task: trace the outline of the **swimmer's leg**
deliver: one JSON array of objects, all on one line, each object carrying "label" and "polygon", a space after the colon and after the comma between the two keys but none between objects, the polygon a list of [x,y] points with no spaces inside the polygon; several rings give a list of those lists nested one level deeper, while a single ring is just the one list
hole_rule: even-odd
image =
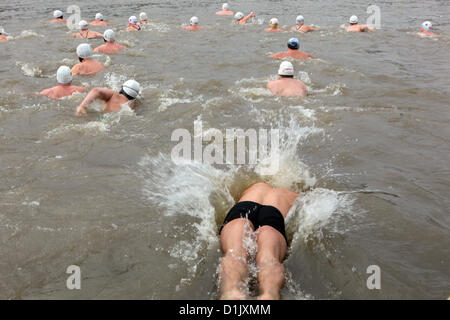
[{"label": "swimmer's leg", "polygon": [[221,279],[221,299],[226,300],[245,299],[246,296],[242,289],[243,282],[248,272],[247,262],[248,254],[243,245],[243,240],[246,229],[250,227],[253,232],[253,224],[247,219],[243,218],[239,218],[231,221],[226,224],[221,231],[220,240],[222,249],[225,254],[222,259],[220,275]]},{"label": "swimmer's leg", "polygon": [[265,225],[259,228],[257,234],[258,251],[256,257],[256,261],[259,272],[258,271],[259,294],[258,299],[265,300],[276,300],[280,299],[280,290],[284,284],[285,278],[285,271],[282,262],[284,260],[287,250],[286,240],[279,231],[270,226]]}]

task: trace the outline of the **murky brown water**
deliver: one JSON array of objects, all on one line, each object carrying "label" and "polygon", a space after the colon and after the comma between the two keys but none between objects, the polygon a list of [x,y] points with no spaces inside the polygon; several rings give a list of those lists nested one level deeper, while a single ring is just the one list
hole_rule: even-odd
[{"label": "murky brown water", "polygon": [[[276,128],[282,132],[280,174],[263,179],[275,185],[308,191],[289,217],[290,254],[285,263],[288,276],[282,299],[393,299],[442,299],[450,296],[450,222],[449,218],[450,156],[449,104],[450,100],[449,1],[380,1],[382,29],[372,34],[347,34],[339,28],[354,13],[364,22],[368,4],[360,1],[285,1],[230,1],[232,9],[247,12],[254,9],[258,19],[248,26],[233,26],[230,19],[213,15],[221,6],[213,1],[187,1],[167,2],[77,1],[88,21],[99,11],[113,24],[118,41],[130,47],[124,54],[95,57],[108,65],[105,71],[93,77],[75,77],[74,84],[118,89],[124,80],[135,77],[144,88],[136,113],[124,112],[103,117],[92,114],[83,119],[73,115],[84,94],[55,102],[34,94],[55,84],[54,74],[59,66],[76,64],[75,46],[82,41],[71,39],[67,28],[46,23],[54,9],[64,10],[69,2],[37,0],[0,4],[0,23],[14,39],[0,47],[0,299],[28,299],[217,299],[217,268],[220,255],[217,228],[240,192],[252,182],[261,181],[257,166],[213,166],[191,162],[176,166],[171,161],[171,132],[180,127],[193,132],[194,121],[201,120],[205,130],[235,128]],[[285,49],[287,41],[294,33],[267,34],[262,31],[271,17],[276,16],[284,27],[293,25],[298,14],[303,14],[307,22],[320,26],[321,31],[299,36],[302,49],[320,58],[314,61],[294,62],[298,77],[306,81],[311,95],[305,100],[274,98],[263,88],[275,75],[279,65],[265,56]],[[143,32],[131,34],[122,31],[129,16],[146,10],[152,22]],[[67,266],[80,265],[83,289],[71,291],[66,288]],[[441,37],[430,39],[415,37],[420,22],[431,19]],[[381,270],[381,290],[368,290],[366,268],[377,264]],[[183,32],[180,26],[196,14],[206,29],[197,33]],[[93,48],[103,41],[92,40]]]}]

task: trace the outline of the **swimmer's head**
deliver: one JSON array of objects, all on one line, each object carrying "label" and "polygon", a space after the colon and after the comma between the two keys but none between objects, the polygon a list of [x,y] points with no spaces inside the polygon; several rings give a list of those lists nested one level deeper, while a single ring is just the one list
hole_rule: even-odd
[{"label": "swimmer's head", "polygon": [[299,40],[296,38],[292,38],[288,41],[287,45],[289,49],[298,50],[299,48]]},{"label": "swimmer's head", "polygon": [[432,27],[432,23],[430,21],[426,21],[422,23],[422,28],[427,31],[431,31],[430,30]]},{"label": "swimmer's head", "polygon": [[244,18],[244,14],[241,12],[237,12],[234,17],[237,21],[238,21]]},{"label": "swimmer's head", "polygon": [[83,43],[79,45],[78,46],[76,50],[77,54],[81,62],[83,59],[87,59],[92,58],[92,50],[90,44],[84,43]]},{"label": "swimmer's head", "polygon": [[141,21],[144,21],[148,19],[148,17],[146,13],[145,12],[141,12],[139,16]]},{"label": "swimmer's head", "polygon": [[137,81],[133,80],[127,80],[123,85],[120,93],[124,95],[129,99],[127,100],[132,100],[136,99],[139,94],[140,90],[140,85]]},{"label": "swimmer's head", "polygon": [[224,3],[222,6],[222,10],[224,11],[228,11],[229,9],[229,4],[228,3]]},{"label": "swimmer's head", "polygon": [[53,13],[53,17],[56,19],[60,18],[61,20],[63,17],[63,12],[59,10],[55,10]]},{"label": "swimmer's head", "polygon": [[294,69],[292,63],[288,61],[285,61],[281,63],[278,71],[278,75],[284,77],[293,77],[294,75]]},{"label": "swimmer's head", "polygon": [[270,27],[273,28],[277,28],[279,23],[278,19],[276,18],[272,18],[270,21]]},{"label": "swimmer's head", "polygon": [[105,31],[103,37],[105,42],[114,42],[115,40],[115,34],[113,30],[112,29],[108,29],[106,30]]},{"label": "swimmer's head", "polygon": [[190,21],[190,25],[193,26],[197,26],[199,22],[199,21],[198,17],[195,16],[191,18]]},{"label": "swimmer's head", "polygon": [[137,24],[138,22],[138,20],[136,16],[131,16],[128,21],[130,24]]},{"label": "swimmer's head", "polygon": [[71,70],[69,67],[65,66],[62,66],[58,68],[56,76],[57,82],[57,83],[62,84],[70,84],[72,81],[72,75]]},{"label": "swimmer's head", "polygon": [[358,17],[355,15],[354,15],[350,17],[349,22],[351,25],[357,24],[358,22]]},{"label": "swimmer's head", "polygon": [[95,16],[95,20],[99,21],[103,21],[104,19],[103,15],[101,13],[97,13]]},{"label": "swimmer's head", "polygon": [[300,16],[297,16],[296,21],[297,24],[299,24],[303,25],[304,23],[304,17],[302,15],[298,15]]},{"label": "swimmer's head", "polygon": [[79,28],[82,30],[87,30],[89,25],[88,25],[87,21],[83,20],[82,19],[79,23]]}]

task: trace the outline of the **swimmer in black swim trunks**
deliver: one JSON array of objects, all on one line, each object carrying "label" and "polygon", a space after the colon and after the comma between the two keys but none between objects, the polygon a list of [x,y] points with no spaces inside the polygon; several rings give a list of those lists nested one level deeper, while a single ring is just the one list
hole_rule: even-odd
[{"label": "swimmer in black swim trunks", "polygon": [[279,292],[284,283],[285,276],[282,262],[286,256],[287,248],[284,220],[286,216],[299,194],[286,189],[274,188],[264,183],[257,183],[245,190],[239,201],[229,212],[220,231],[220,240],[222,249],[225,254],[221,264],[221,299],[243,299],[247,298],[240,287],[247,273],[247,262],[248,254],[243,246],[243,236],[247,222],[253,230],[257,230],[257,241],[258,249],[256,255],[256,262],[258,267],[259,299],[272,300],[281,298]]}]

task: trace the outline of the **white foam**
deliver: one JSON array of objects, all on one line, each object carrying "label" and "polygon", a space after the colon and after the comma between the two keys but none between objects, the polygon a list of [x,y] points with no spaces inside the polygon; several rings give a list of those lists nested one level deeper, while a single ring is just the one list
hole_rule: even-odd
[{"label": "white foam", "polygon": [[20,67],[21,70],[24,75],[28,77],[41,77],[42,75],[42,70],[41,70],[37,67],[33,66],[32,64],[20,62],[21,61],[17,61],[16,64],[16,66]]},{"label": "white foam", "polygon": [[293,238],[291,248],[293,248],[301,242],[305,242],[312,238],[320,240],[323,238],[322,229],[328,226],[334,232],[342,233],[346,231],[338,229],[333,223],[337,221],[341,215],[353,216],[353,211],[352,206],[354,199],[348,194],[343,194],[333,190],[318,188],[304,194],[298,198],[296,203],[290,211],[286,219],[287,231],[293,233]]},{"label": "white foam", "polygon": [[37,37],[43,38],[44,36],[32,30],[23,30],[20,35],[16,36],[15,39],[24,39],[28,38]]},{"label": "white foam", "polygon": [[83,124],[64,124],[58,127],[47,132],[46,137],[49,138],[65,134],[69,132],[76,132],[88,134],[94,134],[103,133],[109,131],[110,126],[106,123],[101,121],[93,121]]}]

